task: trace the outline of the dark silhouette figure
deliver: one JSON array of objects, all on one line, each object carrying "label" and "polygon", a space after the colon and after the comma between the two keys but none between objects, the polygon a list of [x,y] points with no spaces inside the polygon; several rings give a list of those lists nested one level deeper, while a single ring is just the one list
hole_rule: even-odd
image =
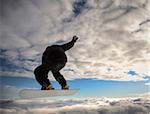
[{"label": "dark silhouette figure", "polygon": [[49,90],[54,89],[51,84],[48,78],[48,74],[50,70],[51,71],[53,75],[56,80],[57,81],[58,81],[62,88],[63,89],[69,89],[69,86],[68,86],[66,81],[62,74],[61,75],[59,71],[65,66],[65,65],[67,61],[67,57],[65,53],[65,51],[66,51],[73,47],[75,42],[76,42],[78,38],[77,36],[73,36],[73,39],[69,42],[65,44],[61,45],[56,45],[48,46],[44,52],[42,58],[42,64],[35,69],[34,72],[36,80],[37,80],[42,87],[41,90]]}]

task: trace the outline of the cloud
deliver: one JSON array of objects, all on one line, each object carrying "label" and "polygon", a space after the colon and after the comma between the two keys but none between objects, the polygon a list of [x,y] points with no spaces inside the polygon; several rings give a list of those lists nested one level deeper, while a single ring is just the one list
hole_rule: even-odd
[{"label": "cloud", "polygon": [[146,86],[150,86],[150,83],[145,83]]},{"label": "cloud", "polygon": [[6,85],[0,85],[0,89],[1,93],[0,95],[0,99],[12,99],[19,98],[19,89],[14,86]]},{"label": "cloud", "polygon": [[147,98],[145,97],[149,98],[150,94],[149,89],[147,92],[139,95],[137,96],[141,96]]},{"label": "cloud", "polygon": [[119,113],[126,114],[148,114],[150,106],[149,101],[148,99],[142,98],[114,98],[116,99],[108,98],[77,98],[79,99],[75,99],[53,100],[44,99],[46,100],[18,100],[14,101],[8,100],[2,100],[0,101],[2,104],[0,111],[4,113],[2,114],[9,114],[9,113],[13,114],[17,113],[28,114],[28,113],[33,114],[38,114],[42,113],[47,114],[68,114],[66,113],[73,114],[77,113],[80,114],[121,114]]},{"label": "cloud", "polygon": [[[93,78],[111,80],[144,80],[144,76],[150,76],[149,57],[148,51],[150,51],[148,47],[150,43],[148,33],[149,35],[150,13],[149,15],[150,10],[149,6],[150,2],[147,0],[133,1],[127,0],[123,1],[119,0],[101,0],[97,1],[93,0],[78,0],[80,1],[68,0],[63,1],[59,0],[46,0],[42,1],[38,0],[28,0],[24,1],[22,0],[14,2],[11,0],[2,1],[3,6],[2,21],[2,28],[0,28],[1,34],[1,40],[0,44],[1,52],[1,61],[5,58],[5,62],[0,66],[2,67],[1,74],[3,76],[7,75],[18,76],[22,76],[33,77],[33,71],[35,67],[41,64],[41,59],[42,53],[47,46],[56,43],[60,43],[69,41],[74,34],[80,37],[78,43],[69,51],[67,53],[69,60],[65,68],[61,71],[67,79],[86,78]],[[133,76],[129,75],[128,72],[130,70],[136,71],[137,75]],[[74,69],[70,71],[65,69]],[[7,67],[10,65],[13,67]]]}]

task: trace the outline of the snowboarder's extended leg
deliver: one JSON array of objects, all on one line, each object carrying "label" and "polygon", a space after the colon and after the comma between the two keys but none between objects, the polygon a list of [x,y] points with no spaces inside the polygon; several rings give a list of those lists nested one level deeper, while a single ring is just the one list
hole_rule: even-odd
[{"label": "snowboarder's extended leg", "polygon": [[62,74],[61,75],[59,71],[52,71],[53,75],[57,81],[58,81],[62,88],[63,89],[69,89],[69,85],[68,87],[65,79]]},{"label": "snowboarder's extended leg", "polygon": [[55,64],[51,71],[52,71],[52,73],[55,78],[61,86],[63,90],[64,89],[69,89],[69,86],[67,86],[67,83],[65,79],[62,74],[61,75],[59,71],[65,66],[65,62],[63,63],[59,63]]},{"label": "snowboarder's extended leg", "polygon": [[48,78],[48,71],[46,71],[44,66],[41,65],[37,67],[34,71],[35,77],[36,79],[42,87],[41,90],[49,90],[54,89],[51,84]]},{"label": "snowboarder's extended leg", "polygon": [[42,86],[41,90],[53,90],[55,88],[53,88],[51,83],[50,82],[48,78],[48,75],[46,79],[45,77],[42,82]]}]

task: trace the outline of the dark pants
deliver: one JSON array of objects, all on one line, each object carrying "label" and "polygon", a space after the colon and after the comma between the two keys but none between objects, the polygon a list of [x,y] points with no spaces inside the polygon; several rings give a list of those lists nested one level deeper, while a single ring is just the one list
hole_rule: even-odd
[{"label": "dark pants", "polygon": [[66,81],[62,74],[61,75],[59,71],[66,65],[64,64],[57,64],[52,67],[49,67],[45,65],[41,65],[37,67],[34,71],[35,77],[38,82],[42,87],[41,89],[44,89],[51,84],[48,78],[48,74],[50,70],[51,71],[53,75],[56,80],[56,82],[57,80],[59,84],[63,87],[66,85]]}]

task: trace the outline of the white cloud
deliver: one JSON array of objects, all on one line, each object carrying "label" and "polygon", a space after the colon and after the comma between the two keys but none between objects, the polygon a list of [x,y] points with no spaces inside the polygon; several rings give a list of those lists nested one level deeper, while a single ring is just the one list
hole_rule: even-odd
[{"label": "white cloud", "polygon": [[149,83],[145,83],[146,86],[150,86],[150,81]]},{"label": "white cloud", "polygon": [[1,94],[0,95],[0,99],[12,99],[19,98],[19,89],[14,86],[5,85],[4,87],[4,85],[0,85],[0,90]]},{"label": "white cloud", "polygon": [[144,98],[149,98],[150,96],[150,92],[148,88],[148,91],[145,93],[138,95],[139,96],[146,97]]},{"label": "white cloud", "polygon": [[17,101],[9,100],[2,100],[0,101],[2,104],[2,108],[0,109],[3,114],[10,114],[8,113],[15,114],[20,114],[18,113],[26,114],[30,113],[31,114],[42,114],[40,113],[49,114],[73,114],[121,114],[119,113],[126,114],[148,114],[150,105],[149,104],[149,100],[144,98],[78,98],[78,99],[58,100],[55,99],[51,100],[43,100],[37,99],[39,100],[15,100]]},{"label": "white cloud", "polygon": [[[32,71],[36,66],[40,64],[41,55],[47,45],[50,45],[59,40],[69,41],[74,34],[80,37],[80,38],[76,45],[69,51],[67,53],[69,60],[65,68],[61,71],[67,79],[84,78],[92,78],[112,80],[144,80],[144,76],[150,76],[150,70],[149,63],[150,57],[148,54],[150,50],[148,46],[149,46],[150,42],[149,38],[150,10],[149,6],[150,2],[146,0],[135,1],[127,0],[123,1],[119,0],[101,0],[97,1],[93,0],[88,0],[84,8],[83,6],[82,11],[77,17],[73,16],[73,0],[66,0],[62,2],[61,0],[43,0],[45,1],[36,0],[30,1],[32,0],[21,1],[15,2],[6,0],[3,4],[4,13],[2,22],[3,28],[0,29],[2,31],[1,36],[0,48],[8,50],[1,55],[10,61],[11,63],[24,68],[24,71],[18,72],[13,70],[13,75],[22,76],[28,76],[33,77]],[[138,74],[137,76],[131,76],[127,73],[130,69],[134,69]],[[11,71],[6,70],[2,72],[1,70],[2,74],[9,75]],[[73,71],[68,71],[64,69],[73,69]]]}]

